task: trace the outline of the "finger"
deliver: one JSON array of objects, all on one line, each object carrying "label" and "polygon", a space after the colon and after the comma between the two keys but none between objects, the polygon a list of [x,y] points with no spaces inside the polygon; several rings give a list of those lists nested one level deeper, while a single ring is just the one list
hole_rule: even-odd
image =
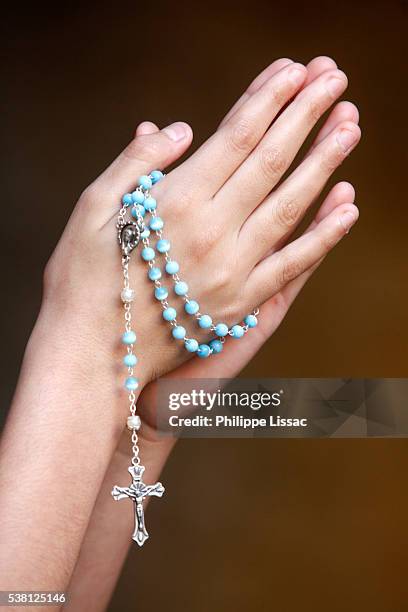
[{"label": "finger", "polygon": [[148,121],[147,121],[140,123],[136,130],[135,135],[136,136],[146,135],[155,133],[159,131],[159,129],[157,125],[152,122]]},{"label": "finger", "polygon": [[282,58],[275,61],[266,68],[254,79],[241,97],[240,97],[220,123],[219,128],[224,125],[247,100],[256,92],[257,92],[264,83],[280,70],[286,66],[293,63],[292,59]]},{"label": "finger", "polygon": [[350,121],[357,124],[359,123],[359,112],[357,108],[353,103],[346,101],[342,101],[335,106],[314,140],[307,154],[308,156],[319,143],[323,141],[330,132],[340,123],[346,121]]},{"label": "finger", "polygon": [[[250,334],[246,336],[245,341],[240,343],[226,342],[223,346],[223,366],[222,375],[224,379],[236,376],[248,362],[259,350],[268,338],[276,331],[299,292],[323,260],[323,257],[319,262],[307,270],[296,279],[287,285],[281,292],[270,299],[261,306],[257,327],[252,329]],[[348,202],[354,202],[355,195],[353,186],[346,182],[340,182],[332,189],[324,201],[317,214],[307,231],[311,231],[322,220],[339,206]],[[174,374],[169,374],[165,378],[218,378],[220,374],[220,368],[218,358],[204,360],[190,360],[178,368]]]},{"label": "finger", "polygon": [[[318,209],[314,218],[306,229],[305,233],[310,231],[315,228],[318,223],[322,220],[339,205],[345,203],[354,203],[355,195],[354,187],[348,182],[343,181],[336,184],[330,191],[321,205]],[[287,240],[284,238],[275,245],[273,249],[270,249],[266,256],[268,256],[282,248]]]},{"label": "finger", "polygon": [[265,82],[258,91],[254,93],[228,121],[218,130],[181,166],[173,171],[174,177],[183,183],[189,183],[193,176],[195,189],[204,197],[212,197],[215,193],[249,154],[257,144],[278,112],[284,105],[299,89],[306,77],[306,68],[300,64],[290,64],[282,69]]},{"label": "finger", "polygon": [[154,169],[163,169],[182,155],[192,142],[192,130],[186,123],[176,122],[154,133],[146,134],[138,134],[117,158],[87,189],[81,197],[82,206],[87,209],[88,205],[93,216],[95,199],[98,199],[99,211],[104,210],[105,214],[99,217],[102,226],[117,211],[124,193],[131,191],[135,188],[137,178],[141,175],[150,173]]},{"label": "finger", "polygon": [[234,202],[234,213],[244,221],[252,211],[267,195],[278,182],[289,167],[304,141],[315,124],[322,115],[344,91],[347,85],[347,79],[345,74],[338,70],[325,72],[301,91],[286,109],[278,118],[253,152],[221,189],[214,200],[220,207],[229,202]]},{"label": "finger", "polygon": [[360,138],[360,129],[356,124],[349,122],[341,124],[322,141],[314,150],[298,167],[254,212],[243,226],[240,233],[240,238],[243,252],[250,252],[255,262],[264,257],[266,253],[287,238],[295,229],[314,200],[318,196],[331,175],[357,144]]},{"label": "finger", "polygon": [[305,82],[304,86],[307,86],[324,72],[328,70],[333,70],[337,68],[337,64],[332,58],[325,56],[319,56],[314,58],[306,65],[308,74]]},{"label": "finger", "polygon": [[[252,95],[272,76],[282,68],[294,62],[287,58],[283,58],[277,60],[270,65],[255,78],[245,92],[234,105],[221,122],[220,127],[237,111],[248,98]],[[338,68],[336,64],[331,58],[323,56],[314,58],[306,67],[307,69],[307,77],[304,86],[308,84],[323,72],[326,70]]]},{"label": "finger", "polygon": [[279,251],[262,260],[254,269],[248,279],[246,289],[249,295],[259,295],[261,303],[275,295],[291,282],[298,278],[307,270],[318,263],[339,241],[350,229],[358,217],[358,208],[352,204],[345,204],[338,207],[325,218],[312,230],[306,233]]}]

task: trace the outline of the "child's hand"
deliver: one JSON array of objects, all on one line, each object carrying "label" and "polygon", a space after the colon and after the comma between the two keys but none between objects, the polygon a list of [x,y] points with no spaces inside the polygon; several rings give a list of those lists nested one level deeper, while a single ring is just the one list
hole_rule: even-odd
[{"label": "child's hand", "polygon": [[[279,60],[261,74],[228,114],[217,131],[189,158],[151,190],[158,203],[158,213],[165,221],[164,234],[172,244],[171,256],[181,264],[180,276],[189,283],[189,295],[200,303],[200,312],[210,314],[214,321],[238,322],[256,306],[268,302],[268,308],[261,312],[261,326],[251,341],[249,334],[237,344],[232,338],[226,344],[234,344],[234,350],[226,348],[234,364],[237,354],[249,355],[270,334],[313,269],[346,233],[359,216],[351,186],[343,183],[333,189],[318,212],[313,226],[299,238],[290,243],[290,236],[333,172],[359,141],[360,135],[355,107],[346,103],[336,106],[324,124],[309,154],[281,181],[305,139],[324,112],[331,107],[347,86],[346,75],[335,68],[324,71],[305,85],[308,73],[305,67],[287,60]],[[152,124],[143,124],[132,142],[115,161],[82,195],[46,271],[43,311],[52,317],[57,313],[59,322],[73,321],[76,337],[92,339],[104,359],[97,367],[110,380],[117,380],[114,351],[118,346],[122,328],[120,295],[121,285],[120,253],[116,240],[115,222],[122,194],[133,189],[138,176],[158,167],[163,168],[182,154],[191,142],[191,129],[185,124],[179,123],[160,131]],[[138,249],[132,253],[131,285],[136,291],[134,310],[134,328],[138,335],[139,357],[137,373],[143,385],[178,365],[190,355],[183,347],[171,338],[169,327],[163,320]],[[185,328],[195,330],[188,335],[199,336],[195,319],[186,315]],[[182,313],[182,301],[175,296],[170,302]]]}]

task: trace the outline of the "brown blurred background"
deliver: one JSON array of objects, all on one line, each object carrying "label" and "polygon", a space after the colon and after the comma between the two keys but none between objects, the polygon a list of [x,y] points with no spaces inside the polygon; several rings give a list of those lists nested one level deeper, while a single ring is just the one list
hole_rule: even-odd
[{"label": "brown blurred background", "polygon": [[[4,135],[2,173],[3,206],[1,232],[3,274],[1,378],[3,415],[11,398],[23,351],[40,304],[42,269],[60,235],[79,193],[125,145],[139,121],[150,119],[162,126],[178,119],[192,124],[197,147],[211,132],[251,79],[273,59],[284,56],[304,62],[319,54],[332,55],[351,80],[346,98],[356,102],[361,112],[362,144],[336,175],[336,180],[347,179],[355,184],[361,220],[304,290],[283,325],[243,374],[251,376],[340,376],[407,377],[407,316],[406,95],[407,3],[388,0],[364,2],[237,1],[233,2],[78,3],[9,7],[3,15],[2,43],[5,48],[3,78],[5,97],[2,115]],[[182,440],[162,475],[167,489],[165,506],[151,504],[148,521],[155,536],[143,550],[132,550],[110,608],[111,612],[133,610],[250,611],[347,611],[397,612],[408,609],[407,562],[408,536],[408,448],[406,440]]]}]

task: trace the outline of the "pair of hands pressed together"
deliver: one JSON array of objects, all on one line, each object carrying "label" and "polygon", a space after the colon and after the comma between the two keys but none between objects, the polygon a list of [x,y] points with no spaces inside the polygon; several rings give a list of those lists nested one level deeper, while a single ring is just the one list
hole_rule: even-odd
[{"label": "pair of hands pressed together", "polygon": [[[284,58],[266,67],[228,113],[215,133],[189,158],[151,189],[165,223],[164,234],[172,242],[172,257],[181,264],[181,276],[189,283],[189,292],[215,320],[233,324],[257,306],[261,305],[258,327],[239,342],[229,338],[221,355],[205,360],[186,361],[189,354],[173,340],[154,300],[143,262],[135,250],[130,264],[131,285],[135,290],[134,327],[139,337],[137,374],[143,390],[137,404],[143,421],[141,432],[141,453],[150,479],[156,478],[174,442],[156,439],[149,406],[153,391],[150,382],[159,376],[196,377],[234,377],[276,329],[306,281],[328,253],[359,218],[351,184],[339,182],[324,200],[307,230],[294,241],[290,237],[334,171],[359,141],[358,110],[349,101],[333,105],[347,87],[347,78],[328,57],[312,59],[307,68]],[[64,588],[71,578],[72,609],[101,610],[109,597],[126,553],[132,517],[129,507],[113,504],[108,493],[114,478],[125,478],[130,446],[127,431],[118,447],[127,411],[126,393],[117,391],[121,358],[120,254],[116,240],[115,222],[122,194],[134,188],[137,177],[156,168],[163,169],[184,153],[193,139],[190,127],[179,122],[161,130],[148,121],[139,125],[134,139],[112,164],[81,196],[45,272],[43,307],[29,343],[2,448],[2,475],[7,483],[11,461],[20,460],[18,470],[24,471],[24,458],[18,440],[26,434],[25,444],[47,476],[38,480],[38,487],[49,488],[49,503],[55,511],[46,525],[66,542],[59,568],[48,588]],[[305,158],[283,179],[304,141],[323,114],[333,107]],[[96,581],[101,595],[95,605],[86,600],[84,584]],[[11,579],[20,581],[18,588],[29,579],[22,560]],[[47,451],[29,440],[34,420],[38,425],[37,442],[46,436]],[[5,539],[24,557],[24,545],[13,531]],[[44,522],[44,512],[39,509],[24,528],[36,528]],[[105,554],[107,558],[90,579],[88,566]],[[63,466],[64,486],[51,472]],[[66,512],[74,525],[60,530]],[[61,491],[69,500],[65,508],[58,502]],[[23,408],[31,421],[29,426],[20,415]],[[40,581],[45,584],[49,574],[43,569]],[[12,503],[3,510],[8,522]],[[35,506],[37,499],[34,485],[31,502]],[[15,525],[23,515],[14,512]],[[107,536],[97,537],[106,525]]]}]

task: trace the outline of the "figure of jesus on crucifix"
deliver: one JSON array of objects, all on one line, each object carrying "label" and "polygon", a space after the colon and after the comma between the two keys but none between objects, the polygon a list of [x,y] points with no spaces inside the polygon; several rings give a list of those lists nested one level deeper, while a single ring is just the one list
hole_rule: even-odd
[{"label": "figure of jesus on crucifix", "polygon": [[149,496],[153,496],[162,497],[165,490],[164,486],[159,482],[153,485],[147,485],[143,483],[142,478],[145,467],[141,465],[132,466],[127,469],[132,477],[132,482],[129,487],[120,487],[115,485],[112,490],[112,496],[117,501],[122,499],[129,498],[133,501],[135,514],[135,526],[132,538],[141,547],[149,536],[145,526],[144,517],[143,500]]}]

